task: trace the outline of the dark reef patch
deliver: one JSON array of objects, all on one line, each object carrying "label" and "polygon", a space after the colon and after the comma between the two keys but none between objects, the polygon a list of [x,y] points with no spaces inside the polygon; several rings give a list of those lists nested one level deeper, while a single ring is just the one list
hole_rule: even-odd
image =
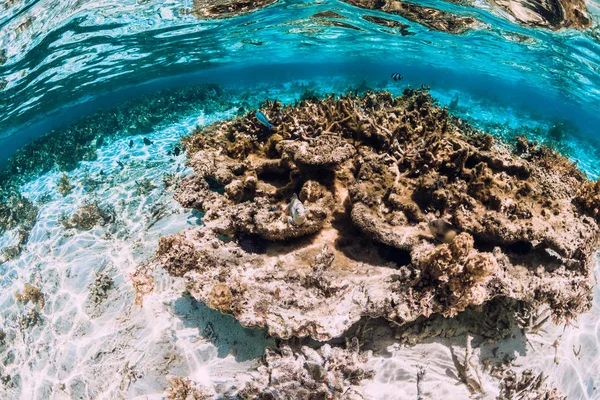
[{"label": "dark reef patch", "polygon": [[187,88],[165,90],[128,101],[116,107],[96,112],[63,129],[54,131],[19,149],[16,154],[4,163],[0,172],[0,202],[5,201],[10,196],[11,190],[16,190],[17,186],[39,175],[52,170],[69,171],[77,167],[80,161],[96,159],[96,149],[121,136],[150,133],[158,124],[166,124],[192,112],[202,111],[208,113],[224,110],[232,105],[229,95],[219,85],[195,85]]}]

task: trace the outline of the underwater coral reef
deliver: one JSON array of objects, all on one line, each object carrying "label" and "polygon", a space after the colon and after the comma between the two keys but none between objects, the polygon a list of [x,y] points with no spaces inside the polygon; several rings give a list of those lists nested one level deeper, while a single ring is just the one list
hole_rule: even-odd
[{"label": "underwater coral reef", "polygon": [[[235,317],[244,327],[266,327],[270,335],[286,340],[308,337],[322,342],[346,335],[363,318],[382,318],[413,343],[425,337],[460,331],[457,325],[493,340],[511,335],[510,327],[547,309],[555,322],[568,322],[591,307],[593,254],[600,232],[597,221],[599,190],[567,159],[551,149],[520,138],[514,145],[498,142],[437,105],[425,87],[417,90],[407,89],[397,98],[384,91],[306,99],[292,106],[267,101],[261,109],[261,119],[268,118],[268,125],[257,119],[254,112],[197,130],[183,141],[193,173],[183,178],[174,196],[183,206],[203,212],[203,225],[160,239],[154,263],[142,264],[131,278],[140,297],[152,291],[152,269],[157,265],[174,277],[182,277],[191,296],[212,308]],[[558,393],[542,384],[542,377],[518,377],[499,375],[507,399],[516,391],[534,387],[542,393]],[[463,380],[473,393],[482,391],[467,375],[474,373],[465,361]],[[318,371],[285,371],[298,377],[324,373]],[[264,377],[274,373],[268,356]],[[269,391],[264,385],[251,391],[255,395]],[[289,387],[290,393],[300,393],[301,387]]]}]

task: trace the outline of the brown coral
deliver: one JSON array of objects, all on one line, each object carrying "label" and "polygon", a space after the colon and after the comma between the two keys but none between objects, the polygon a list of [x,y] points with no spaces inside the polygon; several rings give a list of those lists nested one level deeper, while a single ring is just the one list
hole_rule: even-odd
[{"label": "brown coral", "polygon": [[115,221],[115,216],[114,211],[108,207],[102,208],[96,203],[85,202],[85,203],[78,207],[75,212],[69,216],[63,215],[60,217],[61,222],[65,228],[75,228],[79,230],[89,230],[98,224],[105,225]]},{"label": "brown coral", "polygon": [[213,395],[208,389],[197,387],[188,377],[168,376],[167,378],[171,385],[167,390],[165,400],[207,400],[213,398]]},{"label": "brown coral", "polygon": [[[590,185],[568,160],[546,149],[522,142],[518,155],[435,105],[427,90],[408,90],[397,99],[384,92],[303,101],[293,107],[270,102],[261,110],[277,127],[271,132],[257,121],[254,113],[212,125],[184,141],[194,173],[184,178],[174,197],[183,205],[205,212],[203,225],[161,240],[156,260],[170,274],[184,278],[188,289],[195,298],[231,314],[245,326],[267,326],[271,334],[284,338],[308,335],[321,340],[340,335],[363,316],[382,317],[403,324],[431,314],[455,315],[469,306],[484,304],[495,298],[508,298],[535,307],[548,303],[556,318],[569,318],[589,308],[591,260],[600,231],[596,222],[573,204],[582,185]],[[300,227],[289,222],[288,202],[297,193],[306,210],[306,220]],[[215,302],[214,286],[221,288],[219,300]]]},{"label": "brown coral", "polygon": [[45,302],[43,293],[41,291],[38,287],[26,283],[22,291],[15,293],[15,298],[20,302],[26,304],[30,302],[38,305],[41,310],[44,306]]},{"label": "brown coral", "polygon": [[209,306],[215,309],[223,311],[230,311],[233,300],[233,296],[231,291],[227,285],[223,284],[216,284],[210,289],[209,296]]},{"label": "brown coral", "polygon": [[562,396],[558,389],[550,387],[546,382],[546,377],[542,374],[536,374],[531,370],[526,370],[520,373],[516,372],[511,369],[506,369],[501,376],[500,386],[501,390],[497,400],[508,400],[518,398],[524,398],[521,396],[526,395],[528,399],[551,400],[566,400],[566,396]]},{"label": "brown coral", "polygon": [[265,365],[259,368],[259,375],[239,393],[239,398],[256,399],[337,399],[357,400],[363,399],[360,389],[357,385],[364,379],[368,379],[373,376],[373,371],[368,369],[365,365],[370,353],[358,353],[358,341],[354,339],[346,349],[335,347],[325,344],[317,350],[305,346],[300,349],[294,350],[288,345],[284,345],[277,351],[266,349],[265,360]]},{"label": "brown coral", "polygon": [[61,177],[57,186],[57,190],[62,196],[66,196],[67,195],[72,191],[73,187],[66,173],[63,173]]}]

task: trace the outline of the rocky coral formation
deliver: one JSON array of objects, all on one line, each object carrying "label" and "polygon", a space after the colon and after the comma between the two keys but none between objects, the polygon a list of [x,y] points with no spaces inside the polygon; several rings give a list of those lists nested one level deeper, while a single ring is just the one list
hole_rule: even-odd
[{"label": "rocky coral formation", "polygon": [[211,399],[214,397],[212,392],[204,388],[198,387],[187,377],[169,376],[167,378],[171,385],[167,390],[165,400],[206,400]]},{"label": "rocky coral formation", "polygon": [[371,378],[374,373],[365,366],[369,353],[360,353],[358,349],[358,341],[354,340],[344,349],[326,344],[316,350],[312,348],[305,346],[295,350],[288,345],[282,345],[278,351],[267,349],[264,359],[265,365],[258,368],[258,374],[238,396],[247,399],[339,399],[356,400],[364,398],[358,385],[361,380]]},{"label": "rocky coral formation", "polygon": [[[362,317],[381,317],[400,325],[433,315],[454,316],[470,307],[480,306],[501,297],[533,308],[548,304],[556,320],[572,318],[589,307],[591,296],[591,261],[600,231],[596,222],[576,203],[577,190],[588,182],[568,160],[549,150],[527,142],[518,143],[517,154],[436,106],[426,90],[406,90],[403,96],[394,98],[387,92],[305,101],[294,107],[269,102],[262,111],[276,127],[270,131],[257,121],[253,114],[212,125],[184,140],[194,174],[185,176],[174,197],[184,206],[204,212],[204,225],[161,239],[155,261],[171,275],[185,278],[187,288],[196,299],[233,316],[245,326],[266,326],[271,334],[284,338],[310,336],[322,341],[340,335]],[[301,202],[303,219],[291,219],[288,204],[295,192]],[[139,270],[133,281],[146,293],[152,288],[149,272]]]},{"label": "rocky coral formation", "polygon": [[578,205],[590,216],[600,223],[600,181],[590,181],[581,185],[580,189],[579,189],[575,200]]},{"label": "rocky coral formation", "polygon": [[64,227],[68,229],[73,228],[80,230],[89,230],[98,224],[105,225],[115,221],[115,211],[108,207],[101,207],[96,203],[85,202],[74,211],[70,216],[63,215],[59,218]]},{"label": "rocky coral formation", "polygon": [[[409,2],[394,0],[374,1],[376,0],[342,0],[346,3],[359,7],[371,10],[379,10],[391,14],[398,15],[410,21],[418,23],[430,29],[453,34],[463,34],[472,29],[476,29],[483,25],[481,22],[471,17],[462,17],[449,12]],[[382,23],[381,19],[375,23]]]}]

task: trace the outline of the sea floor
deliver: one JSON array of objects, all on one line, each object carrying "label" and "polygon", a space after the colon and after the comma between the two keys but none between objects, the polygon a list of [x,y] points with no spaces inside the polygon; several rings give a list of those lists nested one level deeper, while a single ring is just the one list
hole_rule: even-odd
[{"label": "sea floor", "polygon": [[[212,388],[222,397],[232,394],[245,383],[259,364],[265,347],[276,343],[261,330],[244,328],[232,318],[210,309],[185,293],[183,283],[158,272],[156,289],[144,298],[142,307],[136,305],[130,275],[138,265],[152,261],[159,238],[201,223],[201,215],[182,208],[172,197],[176,181],[190,172],[185,165],[186,154],[169,155],[181,138],[197,126],[235,115],[236,108],[222,113],[193,115],[143,136],[123,136],[100,148],[97,160],[81,162],[80,166],[67,174],[74,189],[65,197],[56,190],[62,173],[53,172],[42,175],[21,187],[21,193],[39,206],[38,216],[26,247],[19,257],[0,265],[0,327],[7,336],[0,343],[0,399],[161,399],[168,384],[167,375],[189,376],[193,381]],[[558,327],[548,323],[536,334],[520,334],[499,343],[488,343],[474,338],[474,350],[479,360],[491,356],[512,359],[516,369],[534,368],[537,372],[545,372],[569,399],[599,399],[600,383],[600,290],[596,289],[593,309],[569,327]],[[381,338],[380,349],[369,361],[377,372],[373,380],[363,382],[366,394],[373,399],[417,399],[416,379],[418,367],[426,367],[423,394],[432,399],[469,398],[470,392],[459,381],[453,354],[463,355],[467,338],[459,336],[452,339],[433,339],[414,346],[400,345],[391,337]],[[523,132],[543,141],[554,122],[519,113],[503,105],[482,103],[463,94],[454,106],[457,114],[501,137],[509,138]],[[260,88],[253,93],[254,99],[267,98],[291,102],[298,98],[300,89],[318,87],[320,93],[344,91],[343,82],[298,82],[276,89]],[[559,143],[590,177],[597,178],[600,174],[593,148],[576,135],[566,135]],[[62,222],[84,204],[96,204],[113,218],[88,230],[66,227]],[[37,317],[33,305],[18,302],[14,296],[26,283],[41,288],[44,303]],[[494,399],[498,393],[498,381],[484,374],[485,398]],[[0,236],[0,249],[15,243],[16,232],[9,231]],[[433,91],[442,104],[451,104],[457,93]],[[103,282],[105,287],[92,297],[92,288]],[[154,144],[143,144],[144,136]]]}]

